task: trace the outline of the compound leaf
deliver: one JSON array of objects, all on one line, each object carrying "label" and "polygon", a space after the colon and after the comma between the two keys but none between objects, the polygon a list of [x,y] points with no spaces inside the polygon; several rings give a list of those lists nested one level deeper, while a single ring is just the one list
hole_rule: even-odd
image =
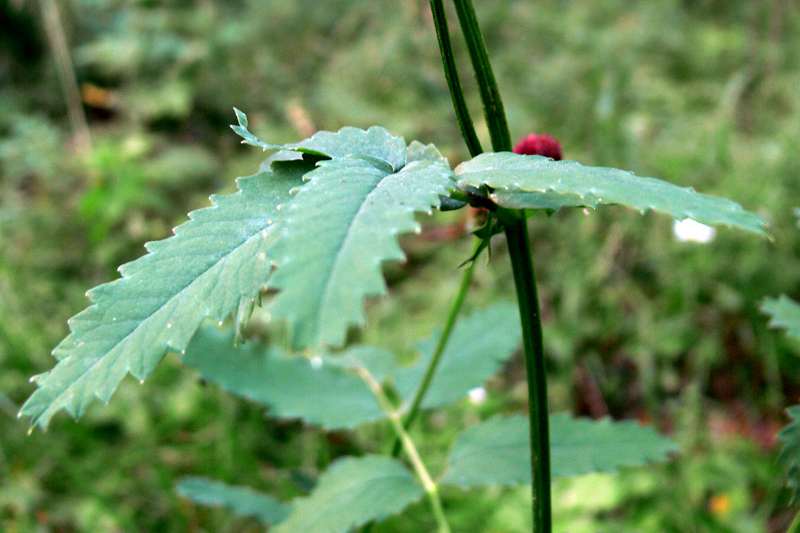
[{"label": "compound leaf", "polygon": [[336,461],[331,468],[320,477],[318,484],[309,497],[294,500],[291,515],[274,529],[274,533],[338,533],[347,531],[371,521],[379,521],[399,512],[412,503],[420,499],[424,492],[413,476],[398,459],[385,456],[366,456],[358,458],[348,457]]},{"label": "compound leaf", "polygon": [[45,428],[54,413],[63,408],[74,417],[80,417],[95,397],[107,402],[127,372],[141,380],[149,375],[168,349],[182,352],[204,318],[222,321],[239,306],[253,299],[266,281],[273,266],[269,249],[277,236],[273,228],[273,219],[279,206],[290,199],[290,190],[300,184],[304,174],[314,167],[309,163],[300,161],[274,163],[273,170],[238,180],[239,192],[226,196],[212,196],[212,206],[191,213],[189,221],[175,229],[172,238],[146,244],[148,254],[119,268],[122,278],[95,288],[87,293],[93,305],[69,320],[71,332],[52,352],[59,362],[51,371],[33,377],[38,388],[22,407],[20,415],[30,416],[32,424]]},{"label": "compound leaf", "polygon": [[[510,302],[502,302],[475,312],[470,316],[461,318],[457,321],[441,359],[439,366],[421,406],[425,408],[437,408],[457,401],[497,372],[502,362],[510,357],[521,341],[521,331],[518,307]],[[397,371],[392,379],[401,397],[408,400],[412,398],[424,376],[438,340],[438,334],[419,343],[418,350],[422,355],[414,365]]]},{"label": "compound leaf", "polygon": [[289,514],[291,509],[290,505],[278,501],[271,496],[259,493],[249,488],[240,486],[234,486],[200,477],[184,477],[177,483],[176,489],[179,494],[201,505],[226,507],[239,516],[255,517],[262,525],[274,525],[284,520]]},{"label": "compound leaf", "polygon": [[376,374],[388,372],[394,360],[393,355],[379,348],[363,346],[350,349],[339,355],[321,356],[310,359],[302,356],[288,356],[276,347],[267,348],[256,342],[235,346],[234,330],[223,331],[212,327],[203,327],[196,333],[183,358],[182,362],[197,367],[203,379],[217,384],[229,392],[254,400],[269,407],[271,417],[299,418],[327,429],[351,428],[359,424],[386,417],[365,381],[347,370],[359,365],[377,369]]},{"label": "compound leaf", "polygon": [[[614,471],[623,466],[632,466],[665,459],[668,453],[676,450],[674,443],[648,427],[644,427],[633,421],[613,422],[608,419],[597,421],[573,418],[565,413],[550,416],[551,472],[552,478],[573,476],[596,472]],[[530,445],[528,422],[524,416],[496,417],[466,429],[457,438],[442,481],[466,488],[476,486],[529,484],[531,480]]]},{"label": "compound leaf", "polygon": [[414,212],[427,211],[439,206],[439,195],[445,195],[453,185],[452,172],[444,161],[428,159],[415,160],[399,169],[388,159],[371,156],[356,155],[319,162],[317,169],[304,176],[307,181],[281,215],[282,237],[275,253],[278,269],[269,284],[280,291],[270,307],[271,314],[287,320],[291,327],[294,347],[298,348],[343,344],[348,326],[362,324],[365,318],[361,300],[366,296],[384,294],[386,289],[381,269],[382,261],[405,259],[397,240],[398,234],[418,229],[419,225],[414,219]]},{"label": "compound leaf", "polygon": [[775,327],[781,327],[786,329],[788,335],[796,338],[800,338],[800,306],[785,295],[781,295],[778,299],[766,298],[761,308],[763,312],[771,316],[770,326]]},{"label": "compound leaf", "polygon": [[639,177],[627,171],[609,168],[585,166],[573,161],[555,161],[545,157],[521,155],[508,152],[482,154],[454,169],[459,183],[476,187],[487,185],[494,189],[490,197],[500,206],[518,209],[556,209],[569,206],[584,206],[595,207],[600,204],[621,204],[644,212],[651,209],[667,213],[679,220],[689,218],[701,223],[725,225],[763,234],[766,223],[758,216],[745,210],[733,201],[697,193],[692,190],[652,178]]}]

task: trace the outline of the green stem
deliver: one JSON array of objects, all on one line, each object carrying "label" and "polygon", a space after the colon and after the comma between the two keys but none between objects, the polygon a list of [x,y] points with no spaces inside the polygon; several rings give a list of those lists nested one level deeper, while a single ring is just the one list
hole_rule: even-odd
[{"label": "green stem", "polygon": [[484,108],[484,112],[492,143],[494,152],[508,151],[512,149],[510,134],[502,101],[485,45],[471,0],[453,0],[468,49],[475,74]]},{"label": "green stem", "polygon": [[526,221],[523,212],[501,209],[498,213],[498,217],[504,224],[517,294],[522,326],[523,340],[527,373],[531,451],[531,470],[533,494],[533,530],[537,533],[550,533],[552,529],[551,504],[550,448],[549,435],[546,380],[541,322],[537,291]]},{"label": "green stem", "polygon": [[424,489],[429,500],[438,526],[438,533],[450,533],[450,529],[444,513],[437,485],[433,480],[424,464],[415,445],[403,426],[401,413],[392,404],[380,385],[366,369],[362,368],[358,370],[360,377],[365,381],[372,391],[383,411],[387,414],[395,432],[402,445],[415,472]]},{"label": "green stem", "polygon": [[[403,422],[403,426],[406,431],[414,421],[419,411],[423,400],[437,369],[451,334],[472,278],[476,261],[474,259],[463,274],[457,295],[451,306],[448,317],[429,363],[422,381],[419,386]],[[392,455],[397,458],[401,448],[401,443],[398,438],[393,448]],[[481,241],[477,241],[474,246],[473,255],[477,252]]]},{"label": "green stem", "polygon": [[787,530],[787,533],[800,533],[800,513],[797,513],[799,514],[795,516],[795,518]]},{"label": "green stem", "polygon": [[456,116],[461,132],[471,156],[474,157],[483,152],[481,145],[476,133],[468,108],[460,81],[453,53],[443,0],[430,0],[431,9],[438,40],[447,83],[449,88]]}]

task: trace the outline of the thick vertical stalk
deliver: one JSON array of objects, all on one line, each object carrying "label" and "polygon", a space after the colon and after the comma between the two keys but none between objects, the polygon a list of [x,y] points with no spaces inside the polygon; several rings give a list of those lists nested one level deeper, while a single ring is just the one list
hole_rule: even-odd
[{"label": "thick vertical stalk", "polygon": [[499,213],[504,224],[520,311],[527,373],[531,451],[531,467],[533,498],[532,502],[534,531],[538,533],[550,533],[552,529],[551,506],[550,448],[549,433],[546,380],[541,322],[532,258],[525,216],[520,212],[507,211]]},{"label": "thick vertical stalk", "polygon": [[494,151],[511,151],[512,147],[510,135],[504,108],[475,12],[471,0],[453,0],[455,5],[461,27],[469,52],[484,107],[484,111]]},{"label": "thick vertical stalk", "polygon": [[430,4],[438,40],[447,83],[449,88],[455,112],[460,129],[471,156],[474,157],[483,152],[482,148],[474,127],[462,89],[453,53],[443,0],[431,0]]},{"label": "thick vertical stalk", "polygon": [[[505,229],[508,243],[520,311],[527,372],[529,396],[529,421],[530,425],[533,524],[535,533],[552,533],[551,505],[550,452],[546,380],[542,334],[538,298],[525,216],[523,212],[501,209],[495,213]],[[485,45],[471,0],[453,0],[475,73],[491,138],[494,151],[512,151],[511,138],[503,105]],[[446,72],[451,61],[452,49],[447,55],[441,41],[450,37],[448,33],[438,33]],[[462,91],[459,83],[449,83],[458,115],[457,93]],[[468,112],[464,105],[460,111],[468,116]],[[436,32],[444,19],[441,15]],[[432,9],[437,5],[431,0]]]}]

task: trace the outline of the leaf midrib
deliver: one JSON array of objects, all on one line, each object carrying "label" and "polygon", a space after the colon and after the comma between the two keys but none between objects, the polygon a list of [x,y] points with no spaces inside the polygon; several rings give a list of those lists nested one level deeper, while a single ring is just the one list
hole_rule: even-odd
[{"label": "leaf midrib", "polygon": [[314,336],[319,336],[321,327],[321,316],[323,312],[323,308],[322,303],[328,300],[329,293],[333,286],[331,282],[333,272],[339,262],[339,258],[352,236],[352,229],[361,212],[367,204],[367,201],[385,178],[394,174],[383,174],[383,171],[374,166],[366,159],[361,159],[370,166],[363,168],[365,172],[375,173],[377,178],[373,186],[369,187],[368,192],[353,214],[344,232],[344,238],[340,240],[329,266],[326,270],[326,275],[324,279],[323,289],[316,300],[315,310],[313,315],[315,327]]}]

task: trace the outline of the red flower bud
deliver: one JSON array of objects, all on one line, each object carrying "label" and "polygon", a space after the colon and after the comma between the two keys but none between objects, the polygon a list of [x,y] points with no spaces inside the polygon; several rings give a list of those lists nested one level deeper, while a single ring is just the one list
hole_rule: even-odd
[{"label": "red flower bud", "polygon": [[539,155],[551,158],[555,160],[562,160],[562,148],[559,142],[552,137],[546,134],[540,135],[531,134],[521,140],[513,149],[514,153],[525,155]]}]

